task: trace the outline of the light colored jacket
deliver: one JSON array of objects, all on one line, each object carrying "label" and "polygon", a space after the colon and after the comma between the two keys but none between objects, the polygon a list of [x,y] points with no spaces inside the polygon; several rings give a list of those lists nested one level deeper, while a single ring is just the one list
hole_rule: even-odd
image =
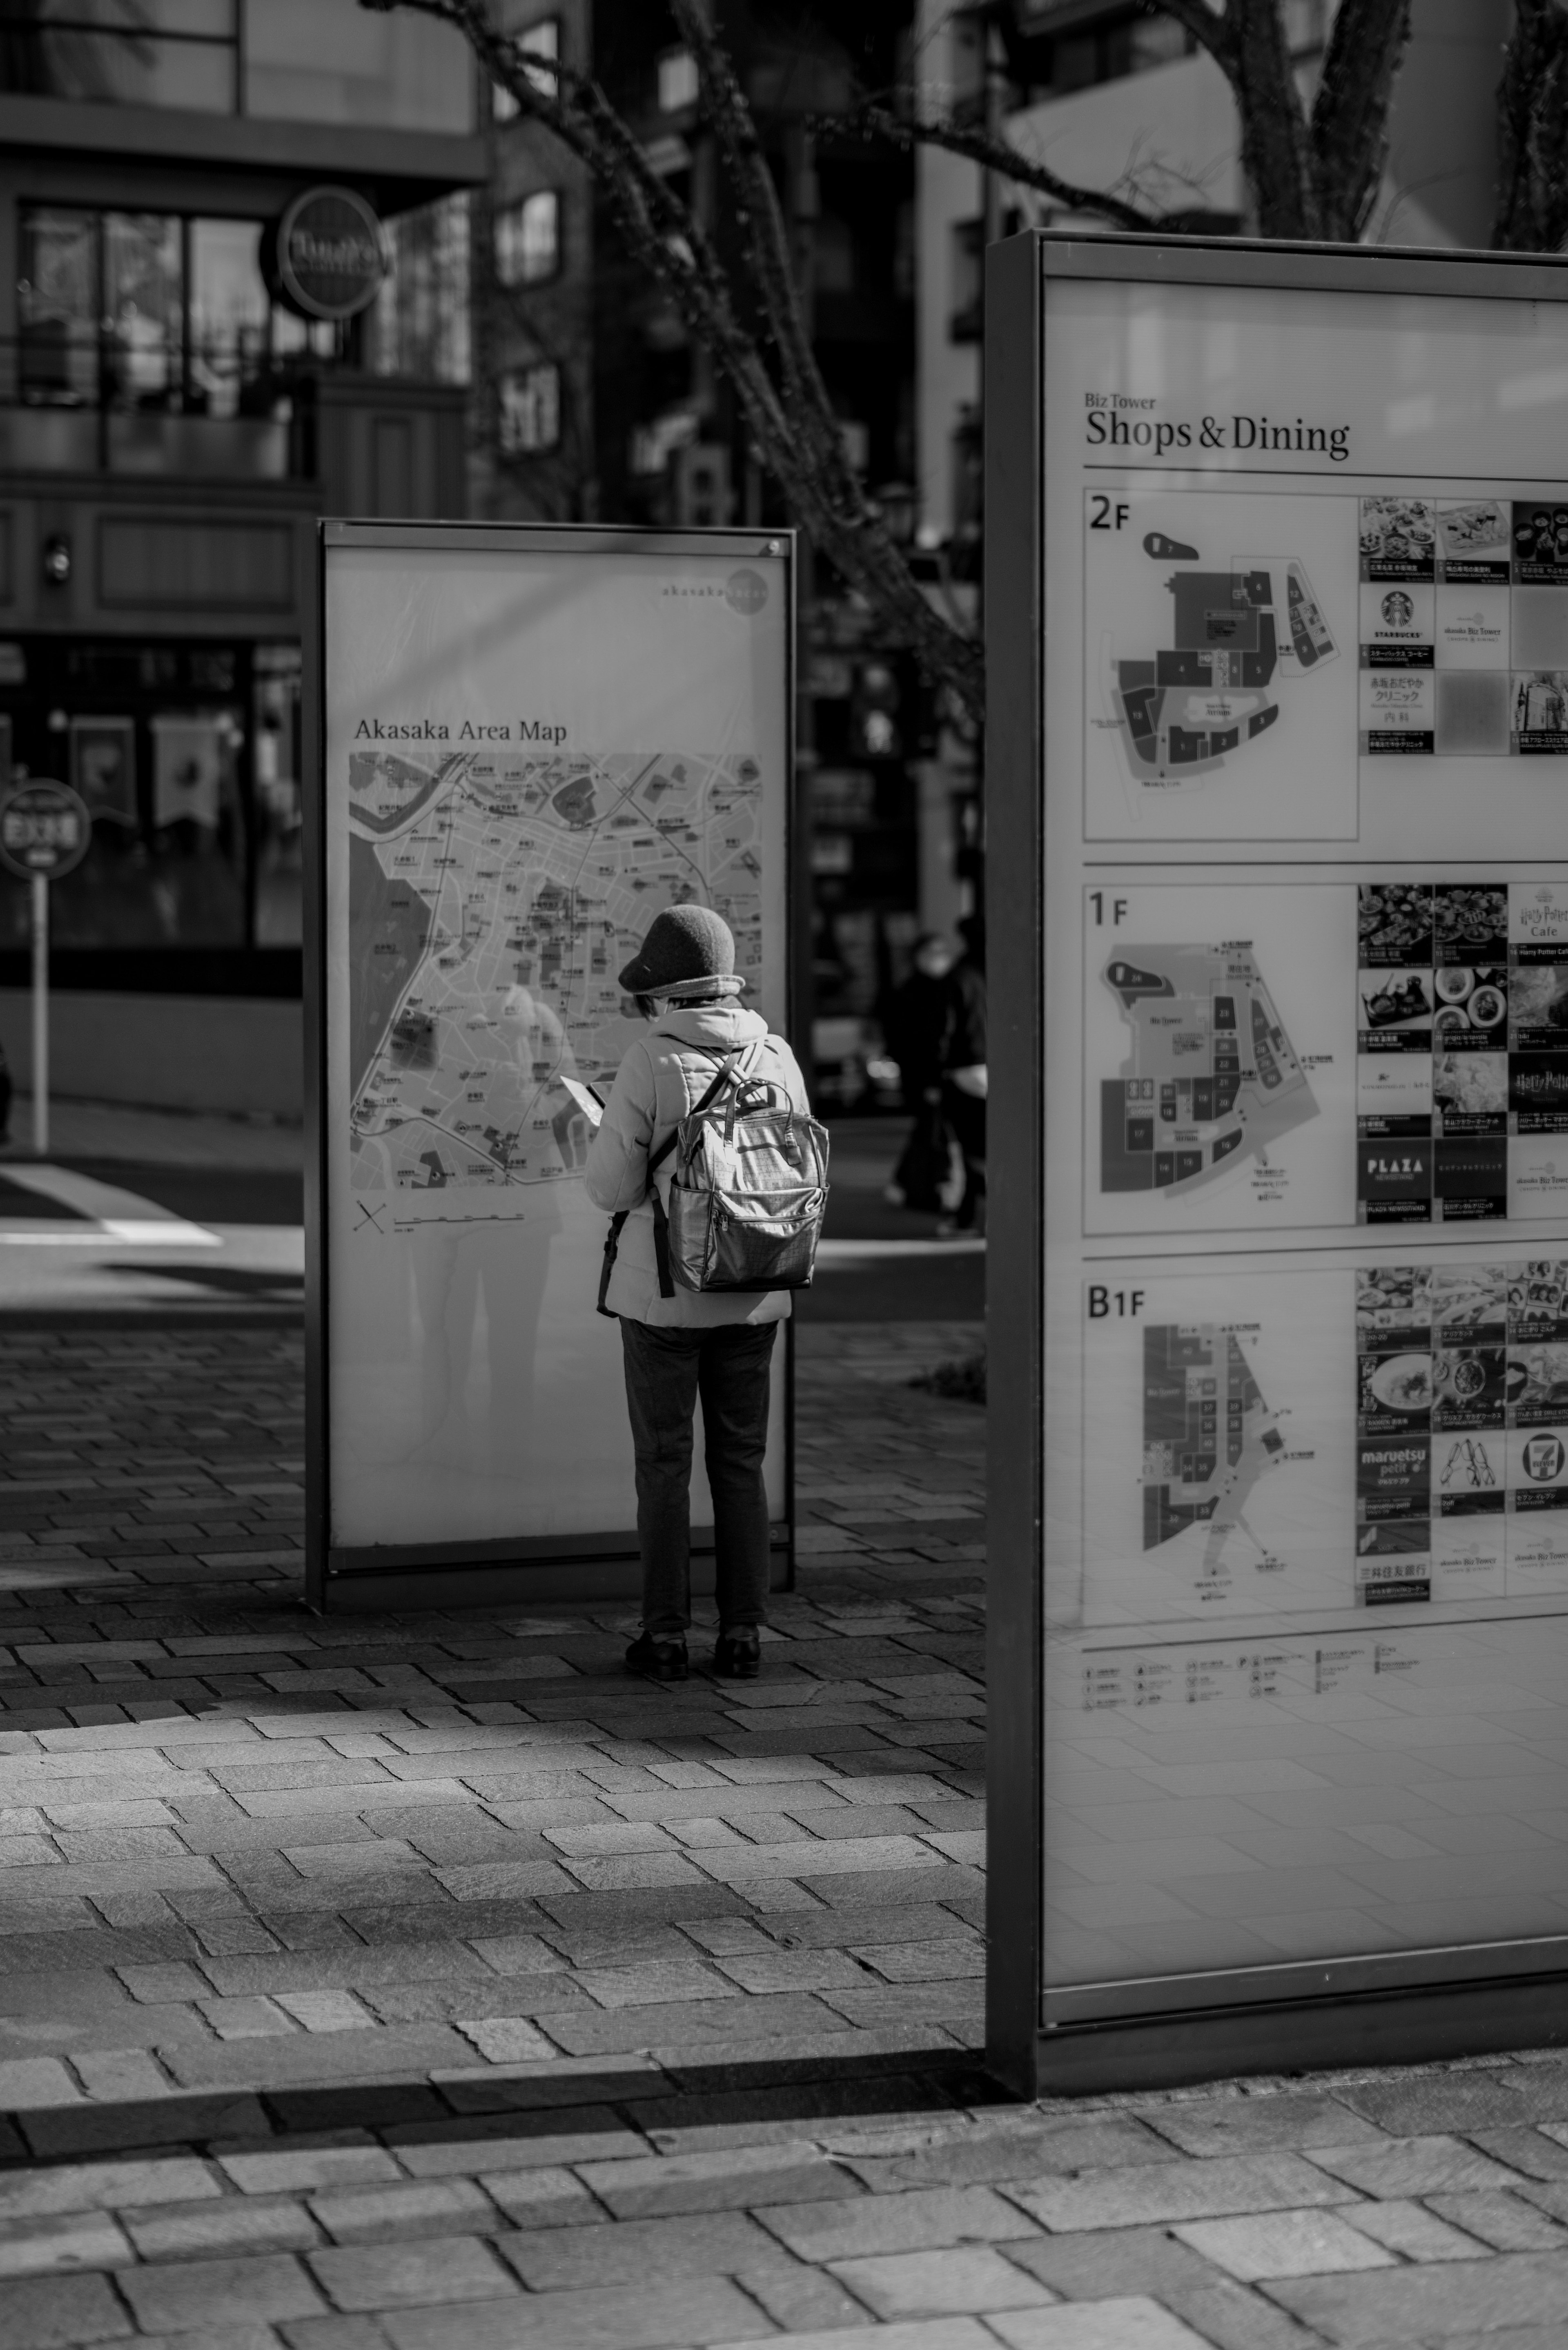
[{"label": "light colored jacket", "polygon": [[[691,1326],[778,1321],[791,1314],[790,1293],[694,1292],[677,1284],[673,1298],[659,1296],[648,1160],[707,1091],[721,1066],[721,1052],[766,1040],[750,1074],[773,1085],[801,1113],[809,1107],[804,1079],[787,1043],[771,1035],[760,1014],[727,1004],[671,1011],[630,1046],[621,1062],[606,1111],[590,1148],[585,1172],[586,1193],[595,1205],[609,1213],[627,1211],[605,1305],[611,1313],[647,1324]],[[674,1164],[673,1150],[662,1160],[652,1180],[667,1206]]]}]

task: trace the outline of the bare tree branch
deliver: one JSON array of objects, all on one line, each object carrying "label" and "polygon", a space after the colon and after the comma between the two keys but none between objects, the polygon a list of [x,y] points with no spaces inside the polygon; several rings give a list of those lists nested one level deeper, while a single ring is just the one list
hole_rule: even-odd
[{"label": "bare tree branch", "polygon": [[846,136],[875,137],[907,150],[925,144],[953,153],[1035,192],[1073,211],[1096,214],[1137,234],[1157,231],[1160,224],[1158,215],[1123,199],[1113,192],[1083,188],[1065,181],[1006,141],[984,131],[947,121],[908,120],[869,101],[850,115],[813,118],[814,130]]},{"label": "bare tree branch", "polygon": [[1361,237],[1377,195],[1386,161],[1388,106],[1410,34],[1410,0],[1342,0],[1333,24],[1310,123],[1313,172],[1323,234],[1351,243]]},{"label": "bare tree branch", "polygon": [[360,0],[361,5],[385,13],[400,6],[453,26],[463,34],[490,78],[508,91],[520,110],[560,140],[593,176],[628,250],[672,299],[692,337],[705,347],[732,386],[758,453],[816,544],[876,608],[888,639],[909,647],[932,681],[943,683],[977,717],[983,706],[983,654],[977,639],[954,629],[928,600],[851,467],[805,332],[771,174],[727,58],[695,12],[678,5],[732,184],[743,192],[748,254],[784,381],[776,383],[754,334],[742,317],[725,265],[701,224],[649,164],[641,147],[597,82],[527,53],[520,42],[493,29],[483,0]]}]

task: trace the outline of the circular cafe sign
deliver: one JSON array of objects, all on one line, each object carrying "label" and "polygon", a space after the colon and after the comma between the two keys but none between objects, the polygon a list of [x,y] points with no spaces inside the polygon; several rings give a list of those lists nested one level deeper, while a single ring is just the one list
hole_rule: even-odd
[{"label": "circular cafe sign", "polygon": [[307,318],[337,321],[357,316],[373,301],[386,274],[388,265],[381,224],[369,203],[357,192],[342,186],[320,186],[295,197],[270,232],[268,257],[276,292],[290,307]]},{"label": "circular cafe sign", "polygon": [[0,865],[20,878],[60,879],[75,868],[86,855],[91,840],[91,818],[86,804],[73,788],[51,780],[36,779],[12,790],[0,802]]}]

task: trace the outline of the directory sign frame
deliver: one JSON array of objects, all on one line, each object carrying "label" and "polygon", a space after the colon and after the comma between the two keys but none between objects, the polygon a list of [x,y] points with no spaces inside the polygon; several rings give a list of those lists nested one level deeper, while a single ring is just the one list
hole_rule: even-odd
[{"label": "directory sign frame", "polygon": [[[313,803],[306,815],[307,1589],[316,1606],[425,1604],[503,1592],[634,1591],[635,1499],[617,1326],[594,1311],[607,1219],[582,1194],[588,1126],[562,1076],[606,1093],[641,1024],[614,981],[660,906],[695,897],[725,913],[768,1024],[789,1033],[794,601],[793,534],[524,525],[323,523]],[[785,1325],[766,1461],[776,1581],[788,1581],[793,1553],[792,1350]],[[693,1484],[694,1551],[711,1551],[711,1514],[699,1445]]]},{"label": "directory sign frame", "polygon": [[1568,272],[1553,261],[1033,232],[991,249],[987,289],[988,816],[992,1014],[992,1444],[991,2061],[1019,2085],[1086,2086],[1555,2038],[1568,1970],[1563,1684],[1568,1677]]}]

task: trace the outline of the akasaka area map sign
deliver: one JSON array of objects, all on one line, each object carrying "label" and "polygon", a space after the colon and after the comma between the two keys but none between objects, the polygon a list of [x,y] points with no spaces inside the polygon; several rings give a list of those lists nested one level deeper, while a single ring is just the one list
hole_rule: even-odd
[{"label": "akasaka area map sign", "polygon": [[[787,1026],[786,816],[790,775],[791,554],[787,536],[347,524],[324,525],[324,704],[317,1105],[320,1212],[314,1220],[323,1440],[312,1474],[313,1574],[339,1578],[452,1566],[635,1557],[635,1503],[618,1326],[595,1312],[607,1218],[586,1199],[587,1087],[607,1097],[622,1055],[645,1025],[616,980],[661,908],[691,901],[715,909],[732,929],[748,998],[777,1029]],[[783,1354],[768,1470],[771,1520],[788,1539]],[[692,1513],[700,1544],[712,1510],[699,1467]]]}]

